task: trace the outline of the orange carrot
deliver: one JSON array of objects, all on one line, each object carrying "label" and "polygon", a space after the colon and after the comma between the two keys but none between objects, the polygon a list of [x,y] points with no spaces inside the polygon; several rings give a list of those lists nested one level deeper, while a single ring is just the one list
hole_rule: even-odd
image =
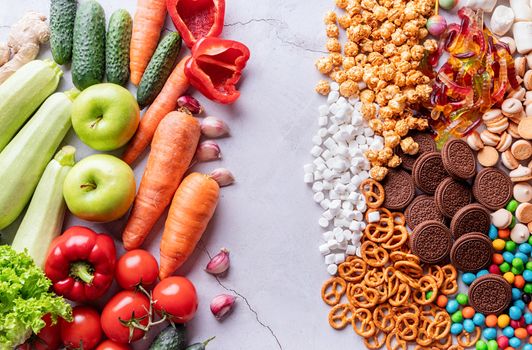
[{"label": "orange carrot", "polygon": [[171,204],[162,237],[160,248],[160,267],[159,276],[161,280],[173,274],[187,259],[191,255],[207,226],[214,213],[219,197],[219,186],[217,182],[207,175],[198,173],[190,173],[183,181],[176,192]]},{"label": "orange carrot", "polygon": [[134,18],[130,48],[130,62],[131,80],[134,85],[138,85],[147,66],[151,58],[157,47],[161,31],[165,21],[167,9],[165,0],[137,0],[137,7]]},{"label": "orange carrot", "polygon": [[174,111],[169,113],[161,122],[156,131],[152,143],[147,165],[140,184],[138,193],[135,199],[132,210],[122,236],[124,247],[128,250],[139,248],[149,234],[154,225],[169,204],[193,158],[200,136],[200,123],[193,117],[187,113]]},{"label": "orange carrot", "polygon": [[145,149],[151,141],[157,127],[162,119],[170,112],[177,108],[177,100],[188,88],[189,82],[184,73],[184,67],[186,62],[190,56],[186,56],[180,61],[171,74],[157,97],[148,109],[141,120],[135,135],[129,143],[122,157],[125,162],[131,165]]}]

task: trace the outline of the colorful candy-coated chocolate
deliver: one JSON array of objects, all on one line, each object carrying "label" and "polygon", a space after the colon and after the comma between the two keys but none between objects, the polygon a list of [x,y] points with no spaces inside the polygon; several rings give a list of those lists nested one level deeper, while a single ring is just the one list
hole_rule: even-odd
[{"label": "colorful candy-coated chocolate", "polygon": [[505,249],[506,245],[506,243],[504,240],[500,239],[496,238],[498,239],[493,240],[492,244],[494,249],[497,251],[501,251]]},{"label": "colorful candy-coated chocolate", "polygon": [[530,270],[524,270],[522,275],[526,282],[532,282],[532,271]]},{"label": "colorful candy-coated chocolate", "polygon": [[509,310],[509,314],[510,318],[514,320],[518,320],[521,318],[522,314],[522,309],[517,306],[511,306]]},{"label": "colorful candy-coated chocolate", "polygon": [[532,270],[532,261],[529,261],[531,262],[527,262],[525,265],[525,268],[528,270]]},{"label": "colorful candy-coated chocolate", "polygon": [[512,326],[507,326],[502,329],[502,334],[507,337],[510,338],[514,336],[514,328],[510,327]]},{"label": "colorful candy-coated chocolate", "polygon": [[532,245],[531,245],[527,242],[520,244],[518,250],[522,253],[528,255],[532,252]]},{"label": "colorful candy-coated chocolate", "polygon": [[527,330],[524,328],[517,328],[516,330],[515,328],[514,336],[520,339],[526,339],[528,335]]},{"label": "colorful candy-coated chocolate", "polygon": [[510,323],[510,327],[514,328],[515,329],[520,328],[521,326],[518,320],[511,320]]},{"label": "colorful candy-coated chocolate", "polygon": [[488,270],[491,274],[496,274],[500,275],[501,273],[501,271],[498,265],[497,265],[494,264],[490,266]]},{"label": "colorful candy-coated chocolate", "polygon": [[463,320],[463,316],[461,311],[459,310],[455,312],[451,315],[451,320],[455,323],[461,323]]},{"label": "colorful candy-coated chocolate", "polygon": [[447,24],[446,20],[443,16],[439,15],[433,15],[427,20],[426,27],[430,33],[432,35],[437,37],[441,35],[447,28]]},{"label": "colorful candy-coated chocolate", "polygon": [[498,316],[497,324],[500,329],[504,328],[508,326],[510,322],[510,317],[506,314],[502,314]]},{"label": "colorful candy-coated chocolate", "polygon": [[506,209],[511,212],[514,213],[516,210],[519,204],[519,202],[517,200],[513,199],[506,205]]},{"label": "colorful candy-coated chocolate", "polygon": [[475,311],[472,307],[468,306],[467,306],[462,309],[462,314],[465,319],[471,319],[473,318],[475,314]]},{"label": "colorful candy-coated chocolate", "polygon": [[476,275],[477,277],[478,278],[484,275],[490,274],[488,273],[490,272],[486,269],[485,269],[478,271]]},{"label": "colorful candy-coated chocolate", "polygon": [[504,262],[498,266],[502,273],[504,273],[509,272],[511,268],[510,264],[506,263],[508,262]]},{"label": "colorful candy-coated chocolate", "polygon": [[478,340],[475,345],[475,349],[478,350],[488,350],[488,347],[486,343],[482,340]]},{"label": "colorful candy-coated chocolate", "polygon": [[436,304],[441,308],[445,308],[446,307],[448,302],[448,298],[444,295],[439,295],[436,300]]},{"label": "colorful candy-coated chocolate", "polygon": [[464,293],[458,293],[456,297],[456,301],[461,305],[466,305],[468,302],[468,295]]},{"label": "colorful candy-coated chocolate", "polygon": [[522,293],[520,289],[516,288],[512,288],[512,300],[520,300],[522,296]]},{"label": "colorful candy-coated chocolate", "polygon": [[515,259],[513,260],[517,260],[521,261],[516,263],[519,265],[516,265],[512,262],[514,266],[521,266],[524,268],[527,261],[528,263],[528,256],[525,254],[519,251],[517,251],[514,256],[515,256]]},{"label": "colorful candy-coated chocolate", "polygon": [[511,234],[510,230],[506,229],[499,229],[498,232],[498,237],[505,240],[509,238],[510,238],[510,234]]},{"label": "colorful candy-coated chocolate", "polygon": [[[531,313],[527,313],[524,315],[524,319],[526,326],[527,324],[527,331],[529,330],[528,325],[532,325],[532,315]],[[532,331],[532,327],[531,326],[530,331]],[[531,336],[532,334],[532,333],[530,334]]]},{"label": "colorful candy-coated chocolate", "polygon": [[522,342],[521,341],[520,339],[516,337],[513,337],[509,339],[509,345],[514,348],[518,348],[520,347]]},{"label": "colorful candy-coated chocolate", "polygon": [[507,272],[503,274],[503,278],[510,284],[513,284],[515,276],[512,272]]},{"label": "colorful candy-coated chocolate", "polygon": [[463,330],[463,326],[462,323],[453,323],[451,326],[450,330],[451,334],[456,335],[460,334]]},{"label": "colorful candy-coated chocolate", "polygon": [[[532,336],[532,324],[527,324],[526,328],[528,335]],[[530,315],[532,315],[531,313]]]},{"label": "colorful candy-coated chocolate", "polygon": [[487,327],[495,328],[496,327],[498,323],[498,319],[496,315],[490,314],[492,315],[487,315],[486,318],[485,322]]},{"label": "colorful candy-coated chocolate", "polygon": [[508,347],[509,343],[509,339],[505,336],[500,336],[497,338],[497,342],[499,347],[504,349],[504,348]]},{"label": "colorful candy-coated chocolate", "polygon": [[526,344],[524,345],[522,350],[532,350],[532,344]]},{"label": "colorful candy-coated chocolate", "polygon": [[491,224],[488,233],[488,235],[490,239],[495,240],[498,236],[498,228]]},{"label": "colorful candy-coated chocolate", "polygon": [[468,272],[469,273],[464,273],[462,276],[462,280],[464,284],[469,285],[476,279],[476,275]]},{"label": "colorful candy-coated chocolate", "polygon": [[473,333],[475,329],[475,325],[471,319],[465,319],[463,322],[463,326],[465,331],[469,333]]},{"label": "colorful candy-coated chocolate", "polygon": [[524,268],[522,268],[520,269],[512,266],[510,272],[514,274],[514,275],[518,275],[523,272]]},{"label": "colorful candy-coated chocolate", "polygon": [[524,288],[523,289],[524,292],[528,294],[531,294],[532,292],[532,283],[526,283]]},{"label": "colorful candy-coated chocolate", "polygon": [[504,261],[504,259],[502,255],[503,254],[495,253],[492,256],[492,260],[493,264],[499,265],[503,263]]},{"label": "colorful candy-coated chocolate", "polygon": [[502,255],[505,262],[512,264],[515,257],[514,254],[508,251],[504,251]]},{"label": "colorful candy-coated chocolate", "polygon": [[496,340],[489,340],[487,343],[488,347],[488,350],[498,350],[498,345]]},{"label": "colorful candy-coated chocolate", "polygon": [[482,332],[483,337],[488,340],[492,340],[496,339],[497,335],[497,329],[492,327],[487,327],[489,328],[485,328]]},{"label": "colorful candy-coated chocolate", "polygon": [[522,275],[517,275],[514,280],[514,286],[519,289],[522,289],[525,285],[526,283]]},{"label": "colorful candy-coated chocolate", "polygon": [[485,325],[485,320],[486,320],[485,316],[481,313],[475,313],[475,314],[472,319],[475,325],[481,327]]},{"label": "colorful candy-coated chocolate", "polygon": [[516,250],[517,246],[517,244],[515,242],[511,241],[506,241],[505,244],[505,249],[510,252],[514,252]]},{"label": "colorful candy-coated chocolate", "polygon": [[452,314],[456,312],[459,308],[459,304],[456,300],[452,299],[450,300],[449,300],[446,307],[446,311],[450,314]]},{"label": "colorful candy-coated chocolate", "polygon": [[[525,310],[526,306],[526,304],[521,300],[516,300],[513,305],[521,310],[522,313]],[[520,321],[520,318],[519,319]]]}]

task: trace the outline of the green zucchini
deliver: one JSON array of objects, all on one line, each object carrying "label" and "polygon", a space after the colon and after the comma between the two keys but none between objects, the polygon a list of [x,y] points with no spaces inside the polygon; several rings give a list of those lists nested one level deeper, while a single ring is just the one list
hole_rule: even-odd
[{"label": "green zucchini", "polygon": [[176,324],[175,327],[171,325],[161,331],[154,340],[150,346],[148,350],[184,350],[186,347],[186,331],[185,326],[180,324]]},{"label": "green zucchini", "polygon": [[53,239],[61,234],[62,226],[64,218],[66,206],[64,201],[62,187],[67,174],[75,162],[75,148],[71,146],[64,146],[48,164],[37,186],[25,215],[13,241],[12,248],[22,253],[26,248],[29,255],[33,258],[36,265],[42,268],[44,267],[47,251]]},{"label": "green zucchini", "polygon": [[209,342],[211,341],[216,337],[212,337],[206,340],[206,341],[189,345],[185,350],[205,350]]},{"label": "green zucchini", "polygon": [[63,74],[60,68],[56,63],[49,60],[35,60],[26,64],[18,70],[3,83],[0,86],[0,150],[1,152],[4,148],[26,121],[48,96],[52,94],[58,86],[60,78]]},{"label": "green zucchini", "polygon": [[103,81],[105,73],[105,14],[101,5],[97,2],[93,0],[88,0],[81,3],[79,7],[75,18],[73,44],[72,63],[72,77],[74,85],[81,90]]},{"label": "green zucchini", "polygon": [[181,47],[181,38],[178,32],[171,32],[162,38],[143,75],[138,87],[137,94],[137,100],[141,109],[153,102],[162,89],[166,81],[171,73],[173,68],[176,63]]},{"label": "green zucchini", "polygon": [[0,229],[7,227],[19,216],[29,201],[48,163],[52,158],[55,152],[71,126],[71,115],[72,101],[77,94],[77,90],[64,93],[55,93],[46,100],[30,120],[0,154]]},{"label": "green zucchini", "polygon": [[50,39],[51,51],[55,62],[61,65],[71,62],[73,43],[73,37],[74,25],[76,14],[77,4],[77,0],[51,0],[50,11],[50,28],[51,32]]},{"label": "green zucchini", "polygon": [[119,9],[112,14],[109,22],[106,40],[106,74],[108,82],[117,84],[123,86],[127,84],[129,77],[129,66],[130,44],[132,32],[132,19],[128,11],[123,9]]}]

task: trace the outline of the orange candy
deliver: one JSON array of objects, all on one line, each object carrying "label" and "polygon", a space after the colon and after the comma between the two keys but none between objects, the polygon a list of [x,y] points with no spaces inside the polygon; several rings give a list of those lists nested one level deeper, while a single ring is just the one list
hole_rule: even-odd
[{"label": "orange candy", "polygon": [[499,229],[498,234],[499,238],[504,239],[506,239],[510,237],[510,230],[508,229]]},{"label": "orange candy", "polygon": [[531,312],[532,310],[532,303],[531,301],[528,305],[528,308]]},{"label": "orange candy", "polygon": [[485,323],[487,327],[491,327],[492,328],[497,326],[497,323],[498,319],[496,315],[490,314],[492,315],[488,315],[485,320]]},{"label": "orange candy", "polygon": [[514,336],[520,339],[526,339],[526,338],[528,335],[527,330],[524,328],[518,328],[514,330]]},{"label": "orange candy", "polygon": [[472,307],[468,306],[463,308],[462,313],[463,317],[467,319],[471,319],[475,315],[475,311]]},{"label": "orange candy", "polygon": [[522,275],[516,275],[514,281],[514,285],[516,288],[523,289],[526,283]]},{"label": "orange candy", "polygon": [[437,297],[436,304],[441,308],[445,308],[448,302],[448,298],[444,295],[440,295]]},{"label": "orange candy", "polygon": [[503,258],[502,254],[495,253],[492,257],[492,262],[495,264],[499,265],[503,263],[504,262],[504,258]]}]

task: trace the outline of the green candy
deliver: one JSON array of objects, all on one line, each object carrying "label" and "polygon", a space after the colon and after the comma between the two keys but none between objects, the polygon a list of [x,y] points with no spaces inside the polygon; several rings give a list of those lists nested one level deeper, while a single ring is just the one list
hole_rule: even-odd
[{"label": "green candy", "polygon": [[514,275],[520,275],[524,270],[524,268],[519,268],[513,267],[512,266],[511,271]]},{"label": "green candy", "polygon": [[[510,252],[514,252],[515,251],[517,247],[516,243],[510,240],[511,241],[507,241],[505,245],[505,249]],[[513,220],[512,222],[516,221],[514,220],[516,219],[512,219]]]},{"label": "green candy", "polygon": [[503,262],[499,267],[500,271],[504,273],[509,272],[511,267],[510,266],[507,262]]},{"label": "green candy", "polygon": [[519,202],[514,199],[513,199],[507,204],[506,209],[512,213],[514,213],[516,210],[519,204]]},{"label": "green candy", "polygon": [[532,261],[530,261],[525,264],[527,265],[525,265],[527,270],[532,270]]},{"label": "green candy", "polygon": [[528,240],[528,243],[532,245],[532,235],[531,235]]},{"label": "green candy", "polygon": [[487,343],[487,350],[498,350],[498,344],[496,340],[489,340]]},{"label": "green candy", "polygon": [[456,297],[456,301],[461,305],[466,305],[468,302],[468,298],[467,294],[461,293],[459,293]]},{"label": "green candy", "polygon": [[478,350],[488,350],[488,345],[482,340],[478,340],[475,345],[475,349]]},{"label": "green candy", "polygon": [[522,267],[523,267],[523,262],[522,260],[518,258],[514,258],[512,261],[512,265],[517,268]]},{"label": "green candy", "polygon": [[532,283],[526,283],[523,289],[524,292],[528,294],[532,293]]},{"label": "green candy", "polygon": [[451,318],[452,322],[457,323],[461,323],[463,320],[463,316],[461,310],[459,310],[452,314]]},{"label": "green candy", "polygon": [[516,224],[516,220],[515,216],[512,216],[512,220],[511,223],[508,228],[511,229],[513,229],[514,228]]},{"label": "green candy", "polygon": [[426,300],[428,300],[432,297],[433,293],[433,291],[428,291],[426,294]]}]

